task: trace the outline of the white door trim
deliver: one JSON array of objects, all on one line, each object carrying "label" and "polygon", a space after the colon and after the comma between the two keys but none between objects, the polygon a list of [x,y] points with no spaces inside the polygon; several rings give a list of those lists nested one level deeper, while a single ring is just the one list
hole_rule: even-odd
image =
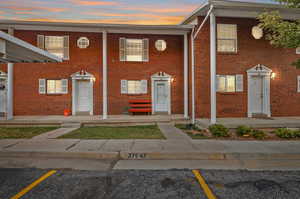
[{"label": "white door trim", "polygon": [[168,83],[168,97],[169,95],[168,104],[168,113],[170,116],[172,112],[171,109],[171,78],[173,78],[169,75],[163,72],[159,72],[151,76],[151,84],[152,106],[152,114],[155,114],[155,82],[158,81],[167,81]]},{"label": "white door trim", "polygon": [[270,78],[272,71],[272,70],[267,67],[260,64],[256,65],[258,66],[253,67],[247,71],[248,77],[248,117],[253,117],[253,109],[251,101],[252,99],[250,94],[251,92],[251,83],[253,80],[252,76],[260,76],[264,79],[262,80],[263,82],[263,104],[262,113],[268,115],[266,116],[271,117],[270,98]]},{"label": "white door trim", "polygon": [[3,99],[4,99],[4,102],[0,102],[1,103],[5,104],[4,105],[4,113],[7,114],[7,85],[8,87],[7,82],[7,73],[6,73],[2,71],[0,71],[0,79],[6,80],[5,81],[5,88],[6,86],[5,91],[5,95]]},{"label": "white door trim", "polygon": [[85,80],[90,82],[90,94],[89,99],[90,115],[92,115],[94,114],[93,109],[94,109],[93,102],[94,95],[93,93],[93,89],[95,78],[93,75],[85,71],[81,71],[77,72],[72,75],[71,74],[72,82],[72,115],[76,115],[76,114],[78,107],[77,108],[78,102],[77,103],[78,95],[78,82],[83,80],[83,81]]}]

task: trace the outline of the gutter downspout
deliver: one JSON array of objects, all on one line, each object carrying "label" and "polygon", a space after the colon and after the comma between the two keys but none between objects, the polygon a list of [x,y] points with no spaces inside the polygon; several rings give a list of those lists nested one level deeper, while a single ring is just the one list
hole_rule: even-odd
[{"label": "gutter downspout", "polygon": [[[194,45],[194,41],[198,35],[205,23],[208,19],[208,18],[212,12],[213,8],[214,8],[212,4],[210,8],[210,9],[207,14],[205,18],[197,30],[196,33],[195,32],[195,25],[193,28],[191,36],[191,47],[192,65],[192,99],[192,124],[195,124],[195,58]],[[195,34],[194,36],[194,32]]]}]

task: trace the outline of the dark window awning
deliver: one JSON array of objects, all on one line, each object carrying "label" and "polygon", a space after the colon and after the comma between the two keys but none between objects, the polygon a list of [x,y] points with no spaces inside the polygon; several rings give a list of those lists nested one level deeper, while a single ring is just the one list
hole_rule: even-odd
[{"label": "dark window awning", "polygon": [[45,51],[30,44],[17,38],[5,33],[1,31],[0,32],[0,63],[41,63],[58,62],[62,62],[62,59]]}]

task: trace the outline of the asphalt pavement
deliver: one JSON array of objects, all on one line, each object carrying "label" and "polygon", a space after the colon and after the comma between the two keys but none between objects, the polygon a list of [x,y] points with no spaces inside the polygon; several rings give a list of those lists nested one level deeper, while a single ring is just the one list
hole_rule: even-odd
[{"label": "asphalt pavement", "polygon": [[[20,198],[41,199],[204,199],[208,198],[205,191],[192,171],[188,169],[178,170],[117,170],[97,171],[59,170],[55,173],[47,177],[33,187]],[[202,176],[204,180],[216,198],[221,199],[297,199],[300,195],[300,171],[264,171],[228,170],[198,170]],[[38,179],[53,170],[33,169],[18,169],[0,169],[0,198],[3,199],[13,197]]]}]

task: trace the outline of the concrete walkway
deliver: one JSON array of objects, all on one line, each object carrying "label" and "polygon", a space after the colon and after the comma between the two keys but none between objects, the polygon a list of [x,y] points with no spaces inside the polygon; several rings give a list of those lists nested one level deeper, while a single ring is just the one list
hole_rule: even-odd
[{"label": "concrete walkway", "polygon": [[54,139],[71,132],[79,128],[77,127],[73,128],[59,128],[52,131],[47,132],[39,135],[32,138],[32,140],[47,139]]}]

